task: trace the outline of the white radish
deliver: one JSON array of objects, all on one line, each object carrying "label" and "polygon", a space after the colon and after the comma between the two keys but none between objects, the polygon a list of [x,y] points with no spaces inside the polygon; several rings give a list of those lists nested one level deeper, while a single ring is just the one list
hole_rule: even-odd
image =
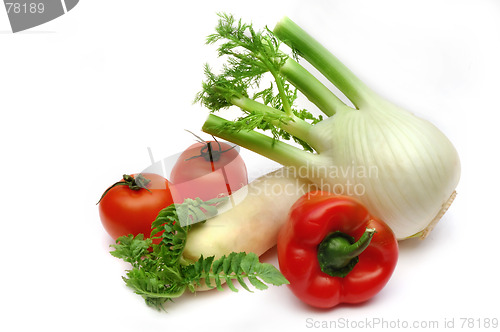
[{"label": "white radish", "polygon": [[289,172],[287,168],[281,168],[269,174],[262,176],[231,195],[229,200],[219,206],[219,214],[203,223],[195,224],[190,231],[183,253],[183,258],[190,261],[197,261],[201,255],[205,257],[213,256],[219,258],[232,252],[252,252],[260,256],[276,244],[278,232],[287,219],[289,209],[298,198],[311,190],[311,181],[300,178]]}]

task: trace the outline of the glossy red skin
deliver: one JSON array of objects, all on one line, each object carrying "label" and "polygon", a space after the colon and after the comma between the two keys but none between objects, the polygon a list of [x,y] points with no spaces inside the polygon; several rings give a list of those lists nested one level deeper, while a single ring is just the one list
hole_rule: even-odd
[{"label": "glossy red skin", "polygon": [[[248,178],[246,166],[242,158],[235,148],[223,153],[218,161],[208,161],[201,157],[189,159],[200,154],[202,148],[207,145],[204,143],[195,143],[185,150],[178,159],[171,172],[170,180],[175,187],[176,195],[174,199],[176,203],[182,203],[185,198],[200,198],[205,201],[221,196],[225,196],[229,195],[248,184]],[[221,147],[222,151],[230,149],[231,145],[221,142]],[[213,141],[211,146],[218,149],[218,143]]]},{"label": "glossy red skin", "polygon": [[[331,308],[341,303],[360,303],[368,300],[378,293],[388,282],[395,268],[398,258],[398,244],[395,236],[391,229],[382,221],[370,215],[364,206],[354,198],[319,191],[304,195],[292,206],[288,220],[279,233],[277,246],[280,270],[289,281],[292,292],[302,301],[312,306],[320,308]],[[376,232],[369,245],[359,256],[359,261],[345,278],[333,277],[321,271],[317,257],[317,247],[330,232],[340,231],[354,237],[356,242],[367,228],[375,228]]]},{"label": "glossy red skin", "polygon": [[[102,224],[109,235],[115,240],[121,236],[131,234],[136,235],[140,233],[144,234],[145,238],[149,237],[151,232],[151,224],[156,218],[159,211],[173,203],[170,184],[165,178],[159,175],[150,173],[141,173],[145,178],[151,180],[146,189],[134,190],[125,185],[119,185],[110,189],[102,199],[99,204],[99,212]],[[135,177],[136,173],[131,176]]]}]

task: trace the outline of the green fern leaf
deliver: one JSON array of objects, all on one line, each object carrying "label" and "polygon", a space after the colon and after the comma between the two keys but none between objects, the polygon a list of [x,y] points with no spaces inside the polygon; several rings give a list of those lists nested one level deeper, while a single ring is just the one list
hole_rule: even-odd
[{"label": "green fern leaf", "polygon": [[259,263],[259,261],[258,256],[254,253],[249,253],[245,255],[245,256],[242,260],[240,266],[242,270],[245,274],[250,274],[254,272],[255,265]]},{"label": "green fern leaf", "polygon": [[227,286],[228,284],[229,289],[234,292],[238,292],[238,290],[234,285],[232,281],[232,280],[231,276],[227,275],[224,276]]},{"label": "green fern leaf", "polygon": [[244,281],[244,276],[240,275],[236,275],[236,278],[238,282],[245,290],[249,292],[253,292]]},{"label": "green fern leaf", "polygon": [[289,283],[287,279],[283,276],[279,270],[271,264],[260,264],[256,267],[255,271],[259,278],[266,283],[278,286],[280,285],[287,284]]},{"label": "green fern leaf", "polygon": [[255,276],[253,275],[249,275],[248,278],[249,282],[256,288],[260,290],[264,290],[268,288],[268,286],[261,281]]},{"label": "green fern leaf", "polygon": [[144,234],[123,236],[118,239],[115,245],[111,245],[114,249],[110,254],[132,264],[132,269],[127,271],[126,276],[122,277],[127,286],[131,288],[135,293],[142,296],[147,304],[160,310],[166,302],[181,296],[188,289],[193,292],[204,282],[208,287],[223,290],[222,283],[226,283],[231,291],[238,293],[239,289],[235,286],[235,279],[244,290],[253,292],[247,284],[246,279],[257,289],[268,289],[267,284],[280,285],[288,282],[274,266],[260,262],[256,254],[243,252],[237,253],[233,252],[216,260],[213,255],[206,258],[202,256],[195,262],[180,261],[183,253],[191,223],[180,223],[178,213],[182,213],[189,221],[204,222],[200,219],[217,213],[215,206],[224,199],[216,199],[205,202],[198,199],[179,205],[172,205],[160,211],[152,226],[152,234],[161,240],[159,244],[152,244],[152,238],[144,239]]},{"label": "green fern leaf", "polygon": [[233,252],[226,257],[224,255],[222,259],[223,259],[222,265],[223,267],[222,272],[226,275],[230,274],[231,270],[231,262],[232,258],[237,254]]}]

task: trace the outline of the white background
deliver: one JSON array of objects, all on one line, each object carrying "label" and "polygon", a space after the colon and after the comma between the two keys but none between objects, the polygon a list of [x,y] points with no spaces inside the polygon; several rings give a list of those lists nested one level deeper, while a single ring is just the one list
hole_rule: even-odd
[{"label": "white background", "polygon": [[[83,0],[69,13],[49,23],[21,33],[11,34],[6,13],[0,9],[0,103],[1,239],[0,285],[1,321],[11,331],[105,331],[171,331],[228,330],[297,331],[312,330],[310,323],[353,321],[355,325],[378,318],[392,324],[437,321],[443,329],[445,321],[454,322],[456,330],[461,327],[461,317],[500,319],[498,308],[499,287],[497,270],[499,225],[498,202],[498,123],[500,80],[500,1],[475,0],[361,1],[174,1]],[[400,262],[388,286],[368,303],[356,306],[341,306],[323,312],[302,305],[286,287],[275,287],[263,292],[210,292],[184,296],[167,308],[168,313],[153,311],[120,280],[127,266],[107,253],[112,242],[101,226],[95,204],[104,189],[126,173],[139,172],[150,164],[148,146],[158,159],[181,151],[194,141],[184,128],[198,133],[207,111],[191,103],[203,77],[203,63],[215,60],[215,48],[203,45],[206,35],[213,32],[219,10],[232,13],[260,27],[266,24],[272,28],[278,19],[287,14],[327,46],[364,81],[381,95],[434,122],[454,143],[462,159],[462,176],[456,201],[432,234],[425,241],[413,240],[400,243]],[[252,176],[271,163],[242,150]],[[277,264],[274,250],[269,252],[263,260]]]}]

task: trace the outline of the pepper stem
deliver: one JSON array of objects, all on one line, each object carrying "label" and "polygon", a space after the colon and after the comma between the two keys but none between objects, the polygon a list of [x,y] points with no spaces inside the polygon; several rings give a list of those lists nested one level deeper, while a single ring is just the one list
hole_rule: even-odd
[{"label": "pepper stem", "polygon": [[374,228],[368,228],[356,243],[354,238],[342,232],[338,231],[331,233],[325,237],[318,247],[318,252],[317,256],[321,271],[331,276],[338,277],[344,277],[352,270],[359,260],[359,256],[369,245],[373,236],[376,231]]}]

